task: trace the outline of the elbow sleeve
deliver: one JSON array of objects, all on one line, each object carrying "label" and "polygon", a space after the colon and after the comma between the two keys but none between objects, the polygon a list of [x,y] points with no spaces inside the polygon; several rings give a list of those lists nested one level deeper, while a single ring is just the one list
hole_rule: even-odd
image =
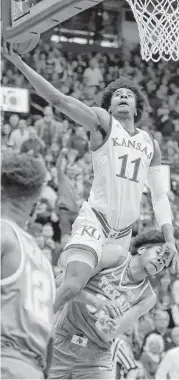
[{"label": "elbow sleeve", "polygon": [[160,227],[164,225],[165,224],[171,224],[172,226],[172,214],[170,205],[168,197],[164,189],[163,182],[163,175],[161,170],[161,166],[154,166],[149,169],[148,180],[149,187],[151,192],[152,200],[153,207],[157,221]]}]

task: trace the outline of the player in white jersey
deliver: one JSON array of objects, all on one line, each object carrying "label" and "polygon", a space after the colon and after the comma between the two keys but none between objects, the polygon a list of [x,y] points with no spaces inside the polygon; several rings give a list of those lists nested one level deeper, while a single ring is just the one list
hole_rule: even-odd
[{"label": "player in white jersey", "polygon": [[[170,252],[167,264],[172,260],[175,267],[177,254],[173,233],[171,211],[168,198],[163,187],[160,150],[157,142],[152,139],[147,132],[136,128],[136,124],[141,118],[145,104],[145,98],[140,88],[128,78],[121,78],[112,83],[105,89],[101,107],[89,107],[78,100],[63,94],[32,69],[10,48],[10,50],[5,43],[4,48],[4,54],[26,77],[39,94],[51,104],[78,124],[82,125],[90,131],[90,147],[92,154],[94,173],[94,179],[89,200],[84,203],[73,226],[71,239],[65,248],[68,259],[68,265],[66,275],[66,280],[62,288],[58,290],[56,301],[57,310],[70,300],[85,286],[89,279],[96,262],[100,260],[103,247],[108,244],[118,245],[128,249],[131,237],[132,225],[139,216],[142,191],[147,179],[151,192],[154,211],[158,222],[164,234],[166,243],[163,248],[163,252],[168,248]],[[79,265],[74,266],[74,261]],[[74,285],[74,277],[76,282]]]},{"label": "player in white jersey", "polygon": [[13,155],[3,158],[2,164],[1,181],[1,199],[2,203],[1,236],[1,343],[1,379],[40,379],[47,375],[47,362],[48,346],[51,342],[54,319],[53,305],[55,301],[55,286],[53,273],[49,262],[37,245],[33,237],[23,230],[33,207],[41,193],[46,175],[46,170],[44,164],[39,160],[27,155]]}]

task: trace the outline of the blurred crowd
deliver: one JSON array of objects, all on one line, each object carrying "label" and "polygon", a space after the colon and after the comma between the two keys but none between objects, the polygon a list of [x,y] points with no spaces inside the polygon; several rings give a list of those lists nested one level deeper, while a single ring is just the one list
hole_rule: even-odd
[{"label": "blurred crowd", "polygon": [[[41,40],[39,45],[30,53],[22,58],[35,70],[66,95],[70,95],[82,101],[89,106],[100,106],[103,90],[110,81],[117,79],[120,75],[129,76],[142,86],[148,100],[145,113],[139,127],[151,133],[158,142],[160,147],[163,161],[170,165],[170,190],[168,194],[171,202],[176,240],[179,244],[179,68],[176,63],[145,63],[140,57],[138,46],[131,52],[124,44],[122,57],[118,52],[101,54],[62,52],[56,43],[45,43]],[[56,110],[47,105],[41,114],[33,114],[23,115],[2,113],[2,129],[1,133],[2,155],[8,150],[20,153],[25,152],[36,157],[41,157],[45,162],[47,170],[46,184],[41,198],[33,211],[28,224],[28,230],[35,238],[38,244],[50,261],[56,274],[58,260],[61,252],[69,238],[72,225],[84,200],[88,198],[93,178],[93,173],[91,155],[89,148],[89,133],[81,126],[76,124]],[[169,362],[170,350],[174,350],[179,344],[179,275],[174,274],[170,268],[162,274],[159,282],[152,278],[152,282],[158,297],[158,302],[152,311],[140,319],[136,326],[130,330],[117,341],[118,349],[118,355],[117,376],[121,378],[165,378],[166,361]],[[155,225],[155,220],[152,208],[150,194],[146,186],[141,205],[141,212],[139,220],[133,225],[133,237],[143,229]],[[31,86],[20,72],[10,62],[2,59],[2,86],[11,86],[26,88],[32,91]]]}]

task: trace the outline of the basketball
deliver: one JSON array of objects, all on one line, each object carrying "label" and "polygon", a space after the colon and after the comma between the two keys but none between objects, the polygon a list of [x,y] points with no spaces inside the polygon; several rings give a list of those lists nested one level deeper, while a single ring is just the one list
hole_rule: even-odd
[{"label": "basketball", "polygon": [[25,54],[29,52],[35,48],[39,41],[40,37],[40,35],[38,35],[29,40],[21,42],[14,42],[13,44],[13,48],[14,52],[21,55],[21,54]]}]

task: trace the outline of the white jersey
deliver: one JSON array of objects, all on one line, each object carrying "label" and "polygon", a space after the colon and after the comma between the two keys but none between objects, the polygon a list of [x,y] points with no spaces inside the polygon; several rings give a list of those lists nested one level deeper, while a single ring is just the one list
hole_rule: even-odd
[{"label": "white jersey", "polygon": [[152,138],[148,133],[137,128],[133,134],[129,134],[116,119],[112,117],[111,126],[105,140],[101,146],[95,150],[92,150],[92,155],[94,174],[94,179],[88,203],[92,207],[103,214],[112,228],[118,230],[126,227],[132,224],[139,217],[140,209],[140,205],[142,194],[147,178],[149,168],[154,152],[154,144]]}]

